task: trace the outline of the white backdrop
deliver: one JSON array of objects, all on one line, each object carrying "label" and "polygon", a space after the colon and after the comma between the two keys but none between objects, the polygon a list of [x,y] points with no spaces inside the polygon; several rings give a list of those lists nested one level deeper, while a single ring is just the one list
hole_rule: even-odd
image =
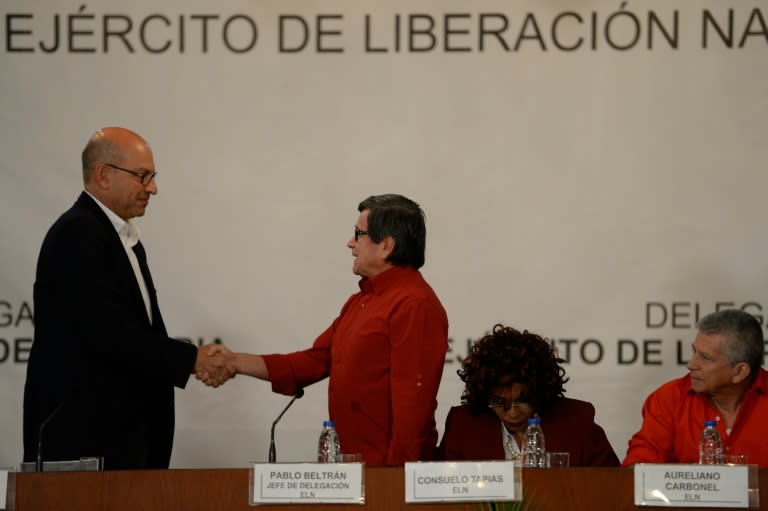
[{"label": "white backdrop", "polygon": [[[26,359],[33,332],[32,289],[37,251],[47,228],[81,190],[79,154],[91,132],[104,125],[122,125],[138,131],[154,145],[159,191],[140,223],[164,317],[172,335],[209,343],[218,338],[236,351],[280,352],[304,348],[330,323],[356,285],[346,244],[357,216],[356,204],[367,195],[394,192],[413,198],[426,209],[428,233],[426,275],[449,312],[451,344],[439,396],[438,425],[463,390],[455,371],[468,345],[499,321],[551,337],[568,361],[568,396],[592,401],[620,459],[640,421],[641,401],[658,384],[684,373],[697,318],[720,307],[744,307],[766,324],[764,203],[768,154],[768,10],[764,1],[643,2],[634,4],[600,1],[391,0],[370,2],[273,0],[91,2],[78,12],[72,2],[3,0],[0,67],[0,466],[16,465],[21,457],[21,411]],[[271,393],[266,383],[240,376],[220,389],[209,389],[194,381],[177,394],[177,431],[172,467],[240,466],[267,458],[269,427],[288,399]],[[278,425],[278,460],[310,460],[326,407],[326,382],[311,386]],[[631,356],[646,339],[646,354]]]}]

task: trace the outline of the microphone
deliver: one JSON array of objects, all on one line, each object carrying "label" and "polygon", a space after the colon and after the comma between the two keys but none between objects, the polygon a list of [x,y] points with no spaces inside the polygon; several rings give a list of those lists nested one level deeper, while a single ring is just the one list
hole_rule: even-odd
[{"label": "microphone", "polygon": [[274,436],[275,432],[275,427],[278,422],[295,400],[301,398],[304,394],[303,388],[298,388],[295,392],[292,398],[287,405],[280,414],[275,420],[272,424],[271,429],[270,439],[269,456],[269,463],[276,463],[276,452]]},{"label": "microphone", "polygon": [[63,399],[57,406],[41,423],[39,427],[37,443],[36,462],[36,472],[43,472],[42,454],[42,444],[44,429],[48,424],[59,412],[67,400],[68,399]]}]

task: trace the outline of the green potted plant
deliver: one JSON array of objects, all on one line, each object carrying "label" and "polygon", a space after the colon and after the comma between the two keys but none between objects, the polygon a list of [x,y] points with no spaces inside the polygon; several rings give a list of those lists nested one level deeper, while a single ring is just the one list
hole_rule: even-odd
[{"label": "green potted plant", "polygon": [[534,505],[532,494],[529,499],[523,496],[523,499],[519,501],[499,501],[478,503],[473,506],[474,511],[541,511],[541,505]]}]

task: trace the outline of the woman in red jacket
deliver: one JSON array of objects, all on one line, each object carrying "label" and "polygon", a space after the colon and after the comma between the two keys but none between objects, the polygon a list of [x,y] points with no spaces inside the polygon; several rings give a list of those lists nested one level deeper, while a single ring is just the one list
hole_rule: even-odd
[{"label": "woman in red jacket", "polygon": [[569,452],[571,466],[619,466],[619,461],[602,428],[594,422],[595,409],[591,403],[564,397],[565,370],[560,366],[562,362],[548,342],[538,335],[497,324],[492,333],[475,342],[458,373],[465,385],[461,405],[451,409],[446,420],[445,430],[438,452],[439,460],[479,460],[520,459],[527,419],[538,414],[545,437],[545,449],[550,452]]}]

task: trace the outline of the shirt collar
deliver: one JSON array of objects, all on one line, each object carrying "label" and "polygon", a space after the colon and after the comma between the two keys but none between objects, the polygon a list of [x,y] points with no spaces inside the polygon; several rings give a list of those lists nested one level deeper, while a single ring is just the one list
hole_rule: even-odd
[{"label": "shirt collar", "polygon": [[137,225],[134,224],[131,220],[125,221],[112,211],[93,195],[89,192],[85,191],[96,203],[101,208],[112,224],[119,236],[121,240],[126,247],[131,248],[137,244],[141,233]]},{"label": "shirt collar", "polygon": [[371,278],[364,278],[360,280],[358,284],[363,294],[380,294],[389,288],[397,284],[404,275],[418,271],[409,266],[394,266]]},{"label": "shirt collar", "polygon": [[499,420],[501,424],[502,434],[504,445],[505,459],[510,460],[522,460],[522,454],[513,434],[507,429],[503,421]]},{"label": "shirt collar", "polygon": [[[761,367],[758,371],[757,377],[750,387],[746,390],[745,394],[753,391],[768,395],[768,371],[767,371]],[[691,388],[690,374],[685,375],[688,394],[699,394]]]},{"label": "shirt collar", "polygon": [[764,369],[760,368],[757,377],[750,388],[758,391],[763,394],[768,394],[768,372]]}]

